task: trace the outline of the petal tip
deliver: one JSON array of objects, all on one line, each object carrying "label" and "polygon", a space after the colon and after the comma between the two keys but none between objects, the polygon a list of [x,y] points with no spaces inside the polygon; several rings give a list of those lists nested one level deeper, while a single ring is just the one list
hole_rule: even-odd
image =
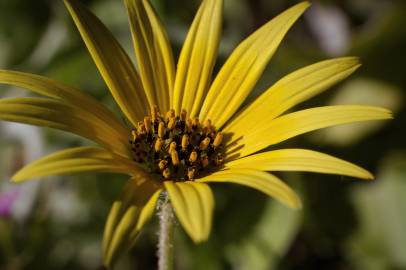
[{"label": "petal tip", "polygon": [[17,173],[11,177],[10,182],[15,183],[13,184],[18,184],[24,181],[25,179],[26,181],[26,177],[22,177],[19,173]]},{"label": "petal tip", "polygon": [[64,4],[67,5],[71,5],[72,0],[63,0]]},{"label": "petal tip", "polygon": [[358,56],[347,56],[342,58],[346,59],[351,60],[355,63],[356,63],[360,64],[361,62],[361,58]]},{"label": "petal tip", "polygon": [[370,181],[375,180],[375,178],[373,174],[368,171],[366,171],[365,174],[366,175],[362,178],[365,180]]},{"label": "petal tip", "polygon": [[304,1],[299,3],[295,5],[284,11],[292,11],[294,10],[299,16],[305,12],[311,5],[312,4],[308,1]]},{"label": "petal tip", "polygon": [[285,199],[280,202],[282,202],[287,206],[292,209],[297,210],[301,210],[303,206],[302,202],[298,194],[292,190],[291,189],[291,194],[289,194],[288,198],[285,198]]},{"label": "petal tip", "polygon": [[207,242],[207,241],[209,237],[209,235],[203,235],[205,236],[199,235],[197,236],[190,236],[192,240],[195,244],[201,244],[205,242]]},{"label": "petal tip", "polygon": [[344,65],[350,69],[351,69],[354,71],[360,67],[362,65],[360,57],[356,56],[344,56],[346,57],[342,57],[333,59],[338,61],[337,63]]},{"label": "petal tip", "polygon": [[387,109],[388,117],[387,119],[394,119],[394,116],[392,112],[388,110]]},{"label": "petal tip", "polygon": [[380,107],[376,107],[376,108],[381,110],[382,114],[382,119],[387,120],[385,119],[389,120],[394,119],[394,116],[392,111],[386,108]]},{"label": "petal tip", "polygon": [[307,1],[304,1],[298,4],[297,5],[302,7],[303,9],[307,9],[308,8],[312,5],[311,2]]},{"label": "petal tip", "polygon": [[360,58],[358,57],[350,57],[350,60],[352,64],[354,67],[354,69],[358,69],[361,65],[362,67],[362,63]]},{"label": "petal tip", "polygon": [[293,209],[297,210],[301,210],[303,207],[302,201],[301,201],[299,197],[296,197],[295,200],[294,200],[289,204],[289,208],[290,207]]}]

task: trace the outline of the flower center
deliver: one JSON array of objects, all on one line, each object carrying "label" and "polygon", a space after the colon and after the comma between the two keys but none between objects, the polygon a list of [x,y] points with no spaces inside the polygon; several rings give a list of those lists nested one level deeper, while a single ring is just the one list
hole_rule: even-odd
[{"label": "flower center", "polygon": [[165,116],[161,115],[156,106],[151,109],[151,115],[144,118],[144,121],[140,121],[135,129],[132,130],[132,138],[130,142],[132,146],[134,160],[146,166],[150,172],[160,174],[164,180],[183,181],[192,180],[200,173],[213,167],[220,166],[223,162],[223,146],[222,144],[223,134],[218,132],[209,119],[201,123],[198,118],[187,118],[187,113],[184,109],[178,116],[173,109],[169,110]]}]

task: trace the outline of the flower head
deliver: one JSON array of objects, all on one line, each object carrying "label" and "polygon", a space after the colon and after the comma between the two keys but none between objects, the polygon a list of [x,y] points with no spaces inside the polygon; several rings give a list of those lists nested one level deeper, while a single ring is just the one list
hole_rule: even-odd
[{"label": "flower head", "polygon": [[203,0],[187,36],[175,69],[172,51],[166,32],[148,0],[125,0],[128,12],[138,67],[137,71],[126,53],[103,24],[77,0],[64,1],[93,59],[115,100],[130,123],[128,127],[103,105],[88,95],[63,84],[41,76],[11,71],[0,71],[0,82],[28,89],[45,97],[0,99],[0,119],[56,128],[74,133],[97,142],[101,147],[81,147],[64,150],[35,161],[18,172],[12,179],[17,182],[43,176],[89,171],[105,171],[128,174],[131,178],[124,187],[122,195],[114,202],[107,220],[103,242],[104,263],[110,266],[122,251],[131,247],[140,231],[153,213],[159,194],[163,191],[167,192],[181,225],[195,242],[205,241],[209,237],[214,205],[214,198],[208,182],[224,182],[244,185],[258,190],[293,208],[301,208],[300,198],[284,183],[269,171],[304,171],[344,175],[367,179],[373,179],[369,172],[353,164],[325,154],[305,149],[286,149],[258,152],[278,143],[301,134],[326,127],[353,122],[391,118],[390,112],[381,108],[353,105],[317,107],[290,113],[285,113],[298,104],[322,92],[335,83],[345,78],[359,67],[359,60],[353,56],[323,61],[291,73],[266,90],[261,96],[244,108],[240,108],[260,77],[267,64],[290,27],[310,5],[306,2],[295,5],[261,27],[235,48],[212,82],[211,78],[219,45],[223,0]]}]

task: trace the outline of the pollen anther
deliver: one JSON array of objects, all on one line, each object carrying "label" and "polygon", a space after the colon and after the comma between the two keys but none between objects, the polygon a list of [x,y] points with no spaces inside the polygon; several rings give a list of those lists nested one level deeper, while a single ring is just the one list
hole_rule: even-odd
[{"label": "pollen anther", "polygon": [[184,152],[187,148],[189,143],[189,136],[186,134],[185,133],[182,137],[182,142],[181,147],[182,145],[182,149]]},{"label": "pollen anther", "polygon": [[155,144],[154,148],[156,152],[159,152],[161,149],[163,145],[162,139],[161,138],[157,138],[156,142],[155,140]]},{"label": "pollen anther", "polygon": [[221,143],[223,138],[223,134],[220,132],[218,132],[214,140],[213,145],[214,147],[218,147]]},{"label": "pollen anther", "polygon": [[175,150],[174,149],[171,153],[172,164],[175,166],[178,166],[179,164],[179,159],[178,152]]},{"label": "pollen anther", "polygon": [[194,152],[191,152],[189,159],[189,162],[193,163],[196,162],[198,156],[196,151],[192,151]]},{"label": "pollen anther", "polygon": [[169,147],[169,151],[168,151],[170,154],[174,151],[176,151],[176,146],[177,146],[176,142],[171,142]]},{"label": "pollen anther", "polygon": [[158,115],[159,115],[157,106],[153,106],[151,109],[151,113],[152,121],[154,122],[158,119]]},{"label": "pollen anther", "polygon": [[169,120],[168,125],[168,129],[172,130],[175,126],[175,118],[173,117],[172,116]]},{"label": "pollen anther", "polygon": [[171,175],[171,173],[169,169],[170,168],[166,168],[162,173],[163,177],[166,179],[170,179]]},{"label": "pollen anther", "polygon": [[147,133],[151,131],[151,118],[149,117],[145,117],[144,120],[144,126],[145,128]]},{"label": "pollen anther", "polygon": [[206,137],[200,144],[200,150],[206,150],[210,143],[210,138]]},{"label": "pollen anther", "polygon": [[191,167],[188,168],[187,176],[188,174],[188,179],[191,180],[195,179],[194,178],[195,172],[195,168]]},{"label": "pollen anther", "polygon": [[165,134],[165,126],[164,122],[159,122],[158,129],[158,136],[161,138],[163,138]]}]

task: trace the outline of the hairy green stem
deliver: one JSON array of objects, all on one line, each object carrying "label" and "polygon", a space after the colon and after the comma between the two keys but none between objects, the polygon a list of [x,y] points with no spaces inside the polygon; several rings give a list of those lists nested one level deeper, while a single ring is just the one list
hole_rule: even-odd
[{"label": "hairy green stem", "polygon": [[166,195],[160,204],[159,221],[160,224],[158,238],[159,236],[158,245],[158,270],[173,270],[173,246],[174,224],[174,215],[172,207]]}]

